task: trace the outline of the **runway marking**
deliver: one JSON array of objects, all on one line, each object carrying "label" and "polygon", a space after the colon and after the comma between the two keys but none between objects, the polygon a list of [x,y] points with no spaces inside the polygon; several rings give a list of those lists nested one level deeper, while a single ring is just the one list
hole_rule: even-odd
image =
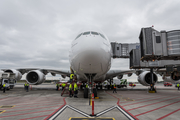
[{"label": "runway marking", "polygon": [[69,105],[67,105],[69,108],[83,115],[87,117],[92,117],[86,113],[83,112]]},{"label": "runway marking", "polygon": [[136,119],[129,114],[123,109],[119,106],[116,107],[129,119],[132,120],[138,120]]},{"label": "runway marking", "polygon": [[4,113],[6,110],[2,110],[4,111],[0,111],[0,114]]},{"label": "runway marking", "polygon": [[178,109],[168,114],[157,119],[157,120],[161,120],[165,118],[174,113],[180,111],[180,109]]},{"label": "runway marking", "polygon": [[[166,95],[161,95],[161,96],[157,96],[145,97],[139,97],[141,98],[137,97],[139,98],[135,99],[135,101],[137,100],[140,101],[138,100],[143,100],[146,99],[144,100],[149,99],[153,98],[154,100],[154,97],[159,98],[163,97],[162,96],[169,97],[175,97],[173,96],[166,96],[168,95],[164,96]],[[127,103],[132,101],[127,101],[125,102],[120,102],[123,103]],[[138,96],[134,96],[132,97],[136,97]]]},{"label": "runway marking", "polygon": [[107,109],[102,111],[103,112],[97,113],[97,115],[95,116],[99,117],[97,116],[101,116],[101,115],[106,113],[112,110],[118,106],[114,106],[112,107],[111,107]]},{"label": "runway marking", "polygon": [[136,117],[147,113],[152,112],[159,109],[172,105],[176,103],[180,102],[180,101],[176,101],[178,102],[175,102],[162,106],[152,110],[145,112],[135,115]]},{"label": "runway marking", "polygon": [[8,111],[5,113],[17,112],[21,111],[25,111],[37,109],[39,110],[40,109],[46,108],[57,107],[57,105],[55,106],[50,106],[46,107],[48,106],[44,107],[42,107],[38,108],[40,107],[36,108],[26,109],[20,110]]},{"label": "runway marking", "polygon": [[113,118],[107,118],[109,117],[105,118],[100,118],[102,117],[98,118],[89,118],[85,117],[87,118],[81,117],[82,118],[78,117],[72,117],[68,119],[71,120],[116,120]]},{"label": "runway marking", "polygon": [[126,110],[128,111],[132,111],[131,110],[137,109],[148,106],[152,105],[163,102],[168,101],[179,97],[174,97],[176,98],[173,98],[161,101],[154,103],[149,104],[138,107]]},{"label": "runway marking", "polygon": [[37,118],[49,116],[47,115],[41,115],[43,116],[39,116],[27,118],[19,119],[21,120],[25,120]]},{"label": "runway marking", "polygon": [[[57,103],[51,104],[46,104],[31,106],[35,104],[32,103],[32,105],[25,106],[28,107],[32,107],[30,108],[35,107],[43,106],[52,105],[62,105],[64,103],[55,104]],[[16,107],[16,109],[19,108],[24,108],[24,106],[20,107]]]},{"label": "runway marking", "polygon": [[0,118],[10,117],[15,116],[23,115],[35,113],[45,112],[54,110],[56,109],[53,109],[49,110],[39,111],[26,113],[18,114],[10,115],[4,116],[0,116]]},{"label": "runway marking", "polygon": [[14,105],[15,106],[10,106],[6,105],[8,106],[3,105],[5,106],[0,106],[0,108],[12,108],[16,106]]},{"label": "runway marking", "polygon": [[63,108],[66,104],[66,100],[65,102],[66,96],[64,99],[63,97],[64,104],[59,108],[54,111],[54,112],[44,119],[44,120],[48,120],[55,114],[62,109],[62,106]]},{"label": "runway marking", "polygon": [[[123,107],[132,105],[141,103],[151,101],[153,101],[161,98],[155,98],[157,99],[152,99],[148,100],[135,103],[128,104],[124,105],[122,105]],[[160,97],[163,98],[165,97]]]},{"label": "runway marking", "polygon": [[106,91],[105,92],[107,93],[117,99],[118,99],[117,103],[118,107],[117,107],[128,119],[135,120],[140,120],[137,118],[135,118],[137,117],[133,115],[125,109],[119,104],[120,100],[119,98],[111,94]]}]

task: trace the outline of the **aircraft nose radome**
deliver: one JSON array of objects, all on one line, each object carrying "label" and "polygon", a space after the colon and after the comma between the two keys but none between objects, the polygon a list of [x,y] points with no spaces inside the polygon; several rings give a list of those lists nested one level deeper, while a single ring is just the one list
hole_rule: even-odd
[{"label": "aircraft nose radome", "polygon": [[83,65],[84,64],[89,64],[87,65],[91,64],[95,64],[99,61],[101,60],[101,52],[98,50],[87,50],[83,52],[82,55],[81,60]]}]

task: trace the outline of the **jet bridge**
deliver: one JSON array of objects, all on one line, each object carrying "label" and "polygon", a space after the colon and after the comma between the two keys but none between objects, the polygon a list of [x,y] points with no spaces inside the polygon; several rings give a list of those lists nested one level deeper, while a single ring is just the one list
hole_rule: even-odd
[{"label": "jet bridge", "polygon": [[130,55],[130,61],[129,66],[130,64],[130,69],[136,69],[151,68],[155,68],[159,69],[161,68],[165,68],[169,69],[168,68],[173,66],[174,67],[179,66],[180,64],[180,60],[162,60],[146,61],[141,61],[141,53],[140,49],[134,49],[129,53]]},{"label": "jet bridge", "polygon": [[123,43],[111,42],[113,56],[111,57],[116,58],[129,58],[129,52],[133,49],[139,49],[140,45],[139,43],[133,43],[127,44],[129,43]]},{"label": "jet bridge", "polygon": [[164,31],[160,31],[160,32],[151,27],[147,27],[149,28],[142,28],[140,32],[139,38],[140,42],[141,54],[141,60],[145,60],[147,61],[152,60],[150,61],[159,60],[180,60],[180,30]]}]

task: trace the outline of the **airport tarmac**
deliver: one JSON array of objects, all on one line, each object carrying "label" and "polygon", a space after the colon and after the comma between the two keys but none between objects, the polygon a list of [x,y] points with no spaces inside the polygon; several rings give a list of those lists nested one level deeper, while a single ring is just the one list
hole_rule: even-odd
[{"label": "airport tarmac", "polygon": [[[43,84],[32,88],[28,93],[23,89],[23,85],[18,85],[13,89],[0,94],[0,119],[5,120],[26,120],[30,119],[37,120],[43,120],[54,119],[67,120],[79,117],[89,117],[92,112],[92,108],[89,104],[89,99],[83,99],[83,91],[79,91],[78,98],[70,98],[67,94],[61,95],[61,91],[55,91],[55,85],[47,84]],[[127,90],[122,89],[118,89],[116,93],[112,93],[112,90],[99,90],[98,93],[99,99],[95,99],[95,107],[94,111],[97,117],[106,118],[118,120],[127,120],[131,118],[139,120],[155,120],[155,119],[159,120],[163,119],[164,120],[168,120],[172,119],[175,120],[179,120],[180,108],[180,92],[174,87],[164,87],[160,83],[157,87],[157,93],[147,93],[147,88],[139,86],[132,88],[129,86]],[[140,88],[145,88],[141,90]]]}]

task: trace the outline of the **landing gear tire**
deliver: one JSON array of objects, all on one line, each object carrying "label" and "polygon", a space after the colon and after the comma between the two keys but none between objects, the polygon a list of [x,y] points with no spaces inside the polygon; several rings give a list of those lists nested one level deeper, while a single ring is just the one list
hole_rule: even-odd
[{"label": "landing gear tire", "polygon": [[80,87],[81,91],[83,89],[83,85],[81,85]]},{"label": "landing gear tire", "polygon": [[110,85],[108,85],[107,87],[108,91],[110,89]]},{"label": "landing gear tire", "polygon": [[85,88],[84,91],[84,98],[88,98],[88,88]]},{"label": "landing gear tire", "polygon": [[102,85],[100,85],[100,90],[102,90]]},{"label": "landing gear tire", "polygon": [[10,89],[13,89],[14,85],[10,85]]},{"label": "landing gear tire", "polygon": [[95,88],[93,89],[94,97],[97,97],[97,89]]}]

